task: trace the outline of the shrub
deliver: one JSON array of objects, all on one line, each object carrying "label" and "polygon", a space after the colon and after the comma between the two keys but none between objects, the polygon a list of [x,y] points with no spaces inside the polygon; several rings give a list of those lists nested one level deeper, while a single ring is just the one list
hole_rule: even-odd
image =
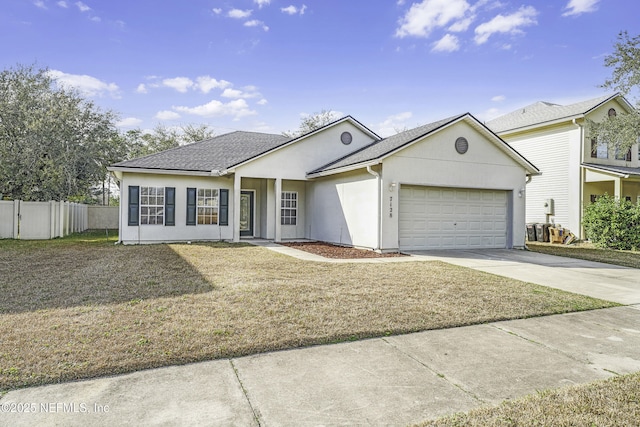
[{"label": "shrub", "polygon": [[598,247],[602,247],[621,250],[634,250],[640,248],[640,206],[631,203],[625,200],[619,200],[606,194],[600,197],[593,203],[587,206],[584,213],[583,224],[587,238]]}]

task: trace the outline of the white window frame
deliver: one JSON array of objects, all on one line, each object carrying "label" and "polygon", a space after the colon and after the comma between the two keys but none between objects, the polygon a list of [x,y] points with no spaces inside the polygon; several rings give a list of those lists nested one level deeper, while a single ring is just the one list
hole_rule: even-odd
[{"label": "white window frame", "polygon": [[282,191],[281,196],[281,225],[297,225],[298,201],[298,192],[294,191]]},{"label": "white window frame", "polygon": [[217,225],[219,221],[219,212],[220,194],[219,189],[209,188],[198,188],[196,191],[196,225]]},{"label": "white window frame", "polygon": [[165,192],[165,187],[149,186],[140,186],[140,225],[164,225]]}]

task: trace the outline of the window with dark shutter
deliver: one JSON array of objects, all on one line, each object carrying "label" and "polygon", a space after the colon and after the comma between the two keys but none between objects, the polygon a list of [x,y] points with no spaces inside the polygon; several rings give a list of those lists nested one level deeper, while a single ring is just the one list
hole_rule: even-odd
[{"label": "window with dark shutter", "polygon": [[139,186],[128,186],[128,226],[135,226],[139,225]]},{"label": "window with dark shutter", "polygon": [[165,187],[165,226],[175,226],[175,187]]},{"label": "window with dark shutter", "polygon": [[196,225],[196,188],[187,188],[187,210],[186,225]]},{"label": "window with dark shutter", "polygon": [[229,191],[226,189],[220,189],[219,214],[219,225],[224,226],[228,226],[228,202],[229,196],[228,198]]}]

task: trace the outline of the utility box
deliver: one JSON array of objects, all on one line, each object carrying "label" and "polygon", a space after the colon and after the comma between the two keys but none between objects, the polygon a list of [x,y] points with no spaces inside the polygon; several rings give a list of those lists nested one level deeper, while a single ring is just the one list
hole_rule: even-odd
[{"label": "utility box", "polygon": [[544,203],[545,213],[547,215],[554,215],[554,199],[546,199]]},{"label": "utility box", "polygon": [[526,232],[527,240],[532,242],[537,240],[536,233],[536,225],[538,224],[532,223],[526,225]]},{"label": "utility box", "polygon": [[536,234],[536,238],[538,242],[549,242],[549,224],[535,224]]}]

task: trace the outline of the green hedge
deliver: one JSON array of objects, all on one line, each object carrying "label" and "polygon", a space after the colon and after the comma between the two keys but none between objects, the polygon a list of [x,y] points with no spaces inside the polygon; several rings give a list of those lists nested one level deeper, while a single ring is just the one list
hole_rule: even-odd
[{"label": "green hedge", "polygon": [[619,200],[606,194],[597,198],[595,202],[587,206],[584,213],[583,224],[587,238],[598,247],[608,248],[622,250],[635,250],[640,249],[640,206],[625,200]]}]

